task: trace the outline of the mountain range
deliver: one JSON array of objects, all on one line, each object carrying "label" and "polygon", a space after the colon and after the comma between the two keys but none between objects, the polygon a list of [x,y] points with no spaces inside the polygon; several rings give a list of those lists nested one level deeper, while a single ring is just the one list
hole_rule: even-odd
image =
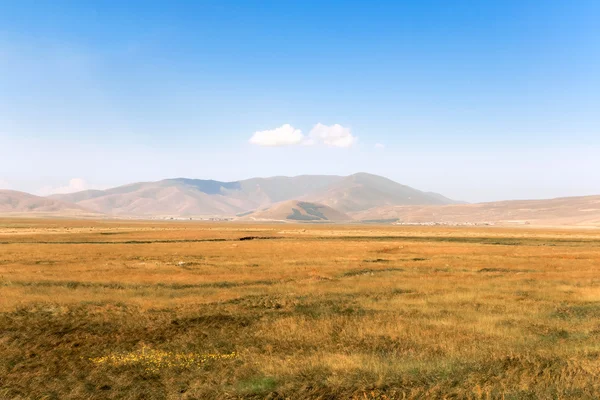
[{"label": "mountain range", "polygon": [[272,220],[296,222],[340,222],[351,221],[376,222],[468,224],[473,223],[527,223],[543,225],[557,225],[600,226],[600,196],[573,197],[545,200],[520,200],[472,204],[456,201],[437,193],[421,191],[380,176],[364,173],[359,173],[348,176],[310,175],[287,177],[255,178],[231,182],[180,178],[149,182],[140,182],[104,190],[92,190],[42,197],[10,190],[0,190],[0,215],[26,215],[80,217],[187,218],[223,217],[238,220],[261,221]]},{"label": "mountain range", "polygon": [[131,184],[102,191],[92,190],[70,194],[52,195],[50,199],[75,204],[90,211],[117,216],[176,216],[183,217],[206,216],[230,216],[267,207],[283,201],[297,200],[317,203],[331,207],[342,213],[363,211],[375,207],[401,205],[435,205],[452,204],[456,202],[436,193],[423,192],[379,176],[363,173],[345,176],[308,175],[293,177],[256,178],[232,182],[224,182],[181,178]]}]

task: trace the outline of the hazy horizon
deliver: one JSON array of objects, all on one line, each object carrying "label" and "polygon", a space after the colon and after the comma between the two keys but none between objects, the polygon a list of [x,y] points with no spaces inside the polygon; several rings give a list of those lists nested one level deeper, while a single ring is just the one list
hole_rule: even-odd
[{"label": "hazy horizon", "polygon": [[436,192],[453,199],[474,202],[519,199],[535,199],[600,194],[600,44],[600,2],[587,1],[526,3],[520,1],[447,3],[439,1],[408,3],[331,2],[327,4],[268,2],[251,5],[241,2],[184,2],[177,4],[134,1],[119,7],[106,3],[46,2],[21,1],[4,4],[0,19],[0,187],[42,195],[119,186],[130,183],[180,177],[234,181],[256,177],[308,175],[349,175],[360,171],[379,175],[420,190]]}]

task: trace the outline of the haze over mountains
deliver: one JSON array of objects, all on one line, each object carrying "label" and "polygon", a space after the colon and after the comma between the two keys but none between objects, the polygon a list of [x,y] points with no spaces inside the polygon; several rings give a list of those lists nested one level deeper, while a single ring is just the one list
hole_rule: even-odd
[{"label": "haze over mountains", "polygon": [[233,182],[222,182],[210,180],[180,179],[169,179],[156,182],[137,183],[101,191],[96,190],[49,196],[53,199],[76,204],[86,209],[101,213],[119,216],[208,216],[212,215],[231,216],[266,207],[282,201],[295,200],[311,201],[329,206],[342,213],[362,211],[375,207],[399,205],[431,205],[452,204],[456,202],[437,194],[423,192],[376,175],[360,173],[345,177],[339,176],[311,175],[292,177],[257,178]]},{"label": "haze over mountains", "polygon": [[42,197],[16,191],[0,190],[0,214],[13,215],[96,216],[146,218],[193,218],[222,217],[254,221],[274,220],[296,222],[334,222],[357,221],[416,223],[522,223],[548,225],[600,226],[600,196],[573,197],[547,200],[510,201],[489,203],[467,204],[447,198],[440,194],[421,191],[377,175],[359,173],[349,176],[311,175],[288,177],[255,178],[232,182],[180,178],[149,182],[140,182],[104,190],[92,190]]},{"label": "haze over mountains", "polygon": [[0,190],[0,214],[27,214],[50,215],[57,214],[71,216],[83,216],[96,214],[75,204],[33,195],[28,193],[10,190]]}]

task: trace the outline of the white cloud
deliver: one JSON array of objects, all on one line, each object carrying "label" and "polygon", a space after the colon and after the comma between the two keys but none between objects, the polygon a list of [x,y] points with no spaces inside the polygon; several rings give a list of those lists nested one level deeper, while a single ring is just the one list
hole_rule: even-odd
[{"label": "white cloud", "polygon": [[250,143],[261,146],[286,146],[302,144],[304,142],[305,138],[300,129],[296,129],[289,124],[285,124],[280,127],[272,130],[256,131],[249,141]]},{"label": "white cloud", "polygon": [[351,134],[350,128],[346,128],[338,124],[336,124],[329,126],[319,123],[313,127],[310,133],[310,138],[314,140],[315,142],[324,144],[328,146],[337,147],[351,147],[357,140],[357,138]]},{"label": "white cloud", "polygon": [[55,187],[51,186],[46,186],[40,189],[38,192],[39,195],[46,196],[53,194],[64,194],[77,192],[92,189],[98,189],[100,188],[88,184],[84,179],[78,178],[74,178],[69,181],[68,185]]},{"label": "white cloud", "polygon": [[377,149],[384,149],[385,147],[386,146],[380,143],[377,143],[373,146]]},{"label": "white cloud", "polygon": [[0,189],[8,189],[9,185],[8,182],[2,179],[0,179]]},{"label": "white cloud", "polygon": [[285,124],[278,128],[271,130],[259,131],[254,133],[249,142],[256,145],[265,146],[288,146],[297,145],[310,146],[320,144],[332,147],[351,147],[358,139],[351,134],[351,130],[340,125],[336,124],[329,126],[319,123],[312,128],[308,137],[304,136],[302,131],[293,127],[289,124]]}]

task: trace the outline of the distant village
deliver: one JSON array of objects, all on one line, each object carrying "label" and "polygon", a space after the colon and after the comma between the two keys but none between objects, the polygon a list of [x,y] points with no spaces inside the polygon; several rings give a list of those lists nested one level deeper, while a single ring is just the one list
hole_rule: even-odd
[{"label": "distant village", "polygon": [[[383,221],[382,219],[381,224],[389,224],[397,226],[473,226],[492,226],[497,225],[493,222],[421,222]],[[233,217],[163,217],[158,219],[176,221],[206,221],[217,222],[232,221],[236,219]],[[374,223],[370,221],[354,221],[354,223]],[[520,224],[528,225],[529,221],[520,221]]]},{"label": "distant village", "polygon": [[230,221],[234,219],[233,217],[165,217],[159,219],[178,221],[213,221],[215,222]]},{"label": "distant village", "polygon": [[496,225],[492,222],[395,222],[391,225],[412,226],[491,226]]}]

